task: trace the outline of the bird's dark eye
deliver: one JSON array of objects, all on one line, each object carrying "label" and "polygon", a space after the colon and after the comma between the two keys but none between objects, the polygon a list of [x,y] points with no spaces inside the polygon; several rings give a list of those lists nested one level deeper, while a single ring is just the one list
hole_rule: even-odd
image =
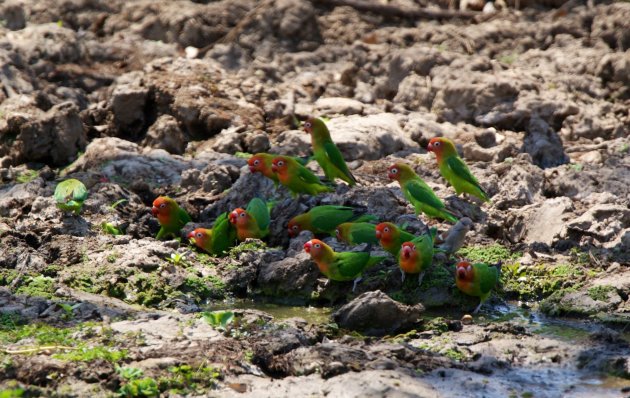
[{"label": "bird's dark eye", "polygon": [[385,232],[389,232],[389,228],[387,227],[386,227],[382,230]]},{"label": "bird's dark eye", "polygon": [[256,165],[256,166],[260,164],[260,160],[256,160],[252,163],[255,165]]},{"label": "bird's dark eye", "polygon": [[470,272],[471,270],[471,265],[468,265],[467,267],[467,271]]},{"label": "bird's dark eye", "polygon": [[307,122],[303,125],[307,128],[310,128],[312,126],[311,122]]},{"label": "bird's dark eye", "polygon": [[246,213],[242,212],[244,213],[240,213],[240,217],[245,217],[246,215]]},{"label": "bird's dark eye", "polygon": [[392,174],[396,174],[398,173],[398,169],[394,168],[392,170],[391,168],[391,172]]},{"label": "bird's dark eye", "polygon": [[336,230],[336,235],[339,236],[340,236],[340,232],[337,228]]},{"label": "bird's dark eye", "polygon": [[412,251],[416,251],[416,247],[414,246],[410,246]]},{"label": "bird's dark eye", "polygon": [[166,207],[166,203],[162,203],[162,205],[161,203],[159,207],[161,208],[165,208]]},{"label": "bird's dark eye", "polygon": [[318,243],[314,245],[315,248],[319,248],[322,246]]},{"label": "bird's dark eye", "polygon": [[199,232],[195,235],[199,238],[203,238],[201,237],[203,236],[201,232]]},{"label": "bird's dark eye", "polygon": [[440,146],[440,142],[438,141],[434,143],[435,148],[436,147],[439,147]]},{"label": "bird's dark eye", "polygon": [[284,165],[284,162],[282,161],[278,161],[277,164],[277,166],[281,166],[280,167]]},{"label": "bird's dark eye", "polygon": [[295,224],[292,228],[292,229],[297,231],[298,230],[298,226],[296,225]]}]

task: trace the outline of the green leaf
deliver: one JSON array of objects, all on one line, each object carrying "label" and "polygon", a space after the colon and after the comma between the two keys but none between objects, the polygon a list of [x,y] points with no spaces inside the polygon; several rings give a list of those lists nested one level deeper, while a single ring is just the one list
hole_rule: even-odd
[{"label": "green leaf", "polygon": [[226,311],[224,310],[222,311],[204,312],[203,315],[204,318],[209,325],[217,329],[225,330],[229,324],[230,324],[234,321],[235,315],[233,311]]}]

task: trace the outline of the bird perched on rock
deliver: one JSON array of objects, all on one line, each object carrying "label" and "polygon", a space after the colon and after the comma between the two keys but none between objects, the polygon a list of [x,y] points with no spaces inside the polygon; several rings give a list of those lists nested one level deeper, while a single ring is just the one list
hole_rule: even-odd
[{"label": "bird perched on rock", "polygon": [[315,195],[326,192],[333,192],[332,188],[322,183],[319,178],[308,169],[293,158],[285,156],[277,156],[272,161],[272,170],[277,176],[280,183],[288,188],[295,198],[301,193]]},{"label": "bird perched on rock", "polygon": [[500,262],[494,265],[490,265],[483,263],[478,263],[472,264],[467,261],[461,261],[456,266],[456,285],[463,293],[480,298],[480,303],[472,313],[477,313],[483,304],[489,297],[493,288],[496,286],[499,281],[501,266]]},{"label": "bird perched on rock", "polygon": [[[251,156],[248,160],[248,165],[251,173],[255,173],[258,172],[265,176],[273,181],[275,186],[277,187],[279,180],[277,174],[273,172],[272,167],[272,162],[274,158],[279,157],[276,155],[265,153],[258,153]],[[306,165],[309,159],[307,158],[303,158],[291,157],[294,159],[301,165]]]},{"label": "bird perched on rock", "polygon": [[317,265],[320,271],[328,278],[335,281],[347,281],[354,280],[352,292],[354,292],[357,284],[360,280],[361,275],[364,270],[382,261],[386,257],[371,256],[369,252],[336,252],[329,246],[320,240],[316,239],[312,239],[304,244],[304,250],[309,253],[312,259]]},{"label": "bird perched on rock", "polygon": [[427,184],[407,165],[403,163],[396,163],[388,168],[388,177],[399,182],[402,191],[405,197],[414,207],[416,215],[422,212],[431,217],[438,217],[455,223],[457,219],[454,215],[447,211],[444,204]]},{"label": "bird perched on rock", "polygon": [[253,198],[249,203],[246,209],[238,208],[232,211],[229,216],[229,220],[236,227],[237,236],[240,241],[244,241],[248,238],[261,239],[267,236],[269,232],[270,219],[269,208],[267,204],[260,198]]},{"label": "bird perched on rock", "polygon": [[466,235],[472,227],[473,223],[471,219],[467,217],[463,217],[453,226],[447,231],[439,235],[436,239],[437,247],[448,254],[452,254],[458,251],[463,246]]},{"label": "bird perched on rock", "polygon": [[212,229],[198,228],[190,232],[187,236],[188,238],[193,240],[196,246],[197,246],[208,253],[214,255],[220,255],[224,254],[234,245],[236,238],[236,231],[228,220],[228,213],[222,213],[214,222]]},{"label": "bird perched on rock", "polygon": [[453,186],[457,194],[467,193],[484,201],[490,200],[487,194],[480,185],[478,181],[472,174],[467,166],[459,156],[455,147],[452,141],[443,137],[436,137],[431,139],[428,145],[427,150],[435,153],[441,175]]},{"label": "bird perched on rock", "polygon": [[307,212],[294,217],[288,222],[288,232],[291,237],[296,237],[302,230],[308,230],[316,234],[322,234],[335,235],[335,230],[337,226],[343,223],[352,221],[357,222],[375,221],[376,217],[365,213],[366,209],[355,208],[347,206],[329,205],[315,206]]},{"label": "bird perched on rock", "polygon": [[152,214],[157,218],[161,228],[156,237],[158,240],[169,235],[173,235],[174,237],[178,237],[181,230],[191,219],[187,212],[182,208],[171,198],[165,196],[161,196],[154,200],[152,210]]},{"label": "bird perched on rock", "polygon": [[87,198],[88,194],[88,190],[82,182],[76,179],[68,179],[59,183],[55,188],[54,197],[57,207],[63,211],[70,211],[77,215],[80,213],[84,202]]},{"label": "bird perched on rock", "polygon": [[424,276],[426,271],[431,265],[433,261],[433,246],[435,237],[437,232],[437,228],[431,228],[427,233],[403,243],[398,256],[398,260],[402,275],[402,280],[404,283],[406,273],[413,274],[418,274],[418,285],[421,285]]},{"label": "bird perched on rock", "polygon": [[368,222],[346,222],[348,223],[343,223],[337,226],[335,230],[335,236],[337,240],[348,244],[357,245],[363,243],[376,244],[380,241],[376,238],[375,229],[376,225]]},{"label": "bird perched on rock", "polygon": [[394,257],[398,256],[400,249],[403,243],[408,241],[412,241],[416,236],[403,230],[403,229],[390,222],[379,223],[375,228],[375,236],[379,241],[383,249],[391,253]]},{"label": "bird perched on rock", "polygon": [[335,178],[339,178],[352,186],[356,184],[356,180],[350,171],[340,151],[331,138],[330,133],[326,125],[322,119],[313,117],[309,117],[303,125],[304,130],[310,134],[312,143],[313,153],[313,158],[317,161],[324,172],[327,179],[333,182]]}]

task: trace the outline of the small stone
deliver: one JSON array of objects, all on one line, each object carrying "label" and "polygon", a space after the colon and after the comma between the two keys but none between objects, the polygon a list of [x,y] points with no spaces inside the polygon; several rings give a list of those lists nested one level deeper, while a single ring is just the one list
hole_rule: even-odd
[{"label": "small stone", "polygon": [[185,50],[186,58],[190,59],[194,59],[198,57],[199,53],[199,49],[195,47],[189,46],[185,48]]},{"label": "small stone", "polygon": [[461,320],[462,324],[467,325],[469,325],[473,323],[473,318],[471,315],[467,314],[465,314],[462,318]]}]

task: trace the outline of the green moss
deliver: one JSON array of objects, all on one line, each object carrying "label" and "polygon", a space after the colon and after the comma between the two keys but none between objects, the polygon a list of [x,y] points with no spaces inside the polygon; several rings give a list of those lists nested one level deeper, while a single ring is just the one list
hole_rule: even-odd
[{"label": "green moss", "polygon": [[42,271],[42,275],[50,277],[54,277],[58,275],[58,273],[62,271],[63,269],[64,268],[58,265],[52,264],[50,265],[49,265]]},{"label": "green moss", "polygon": [[236,246],[230,249],[229,254],[230,258],[237,258],[240,254],[244,252],[252,251],[267,250],[267,245],[262,241],[253,239],[243,242]]},{"label": "green moss", "polygon": [[600,285],[589,288],[586,293],[594,300],[599,301],[607,301],[608,299],[609,293],[616,291],[616,290],[613,286],[605,285]]},{"label": "green moss", "polygon": [[528,300],[544,298],[549,296],[555,292],[570,287],[579,288],[582,284],[581,279],[584,275],[584,271],[580,267],[567,264],[563,264],[552,266],[541,264],[533,266],[527,267],[522,266],[517,263],[503,265],[501,279],[504,293],[510,298],[515,298]]},{"label": "green moss", "polygon": [[450,348],[443,351],[442,354],[456,361],[460,362],[464,360],[466,356],[461,352],[456,349],[452,348]]},{"label": "green moss", "polygon": [[4,389],[0,390],[0,398],[19,398],[24,396],[25,392],[25,390],[21,388],[10,388],[8,389]]},{"label": "green moss", "polygon": [[222,377],[221,372],[216,368],[209,366],[193,366],[186,364],[169,368],[169,376],[163,376],[158,379],[159,391],[167,391],[176,394],[186,395],[192,393],[202,393],[204,388],[215,388],[218,380]]},{"label": "green moss", "polygon": [[548,315],[556,316],[565,313],[570,312],[570,309],[566,308],[560,304],[563,297],[569,293],[573,293],[577,291],[577,288],[573,287],[568,287],[553,292],[551,295],[544,300],[540,302],[540,311]]},{"label": "green moss", "polygon": [[456,253],[472,262],[478,262],[495,263],[499,261],[507,262],[516,260],[522,256],[522,252],[512,252],[504,246],[499,244],[495,244],[487,246],[475,246],[463,247]]},{"label": "green moss", "polygon": [[194,276],[190,276],[185,279],[183,284],[179,288],[179,290],[194,298],[195,302],[199,303],[210,298],[221,298],[225,297],[225,283],[217,277],[213,276],[209,276],[202,278]]},{"label": "green moss", "polygon": [[38,323],[22,325],[15,324],[13,325],[6,325],[0,329],[0,343],[15,343],[22,340],[27,339],[33,340],[38,345],[61,345],[70,346],[75,344],[76,342],[71,336],[75,329],[69,328],[57,328],[46,324]]},{"label": "green moss", "polygon": [[15,278],[19,276],[19,272],[13,269],[0,269],[0,286],[7,286],[11,284],[15,279]]},{"label": "green moss", "polygon": [[436,317],[427,322],[424,326],[424,330],[429,330],[433,331],[438,334],[440,334],[444,333],[448,331],[448,324],[446,320],[442,317]]},{"label": "green moss", "polygon": [[127,350],[118,350],[96,345],[95,347],[81,347],[80,349],[62,353],[54,354],[53,357],[61,360],[72,361],[90,362],[98,359],[105,360],[109,362],[118,362],[127,357]]},{"label": "green moss", "polygon": [[52,298],[55,290],[53,278],[41,275],[33,277],[28,277],[25,282],[16,290],[16,294],[20,294],[30,296],[35,296],[47,298]]}]

